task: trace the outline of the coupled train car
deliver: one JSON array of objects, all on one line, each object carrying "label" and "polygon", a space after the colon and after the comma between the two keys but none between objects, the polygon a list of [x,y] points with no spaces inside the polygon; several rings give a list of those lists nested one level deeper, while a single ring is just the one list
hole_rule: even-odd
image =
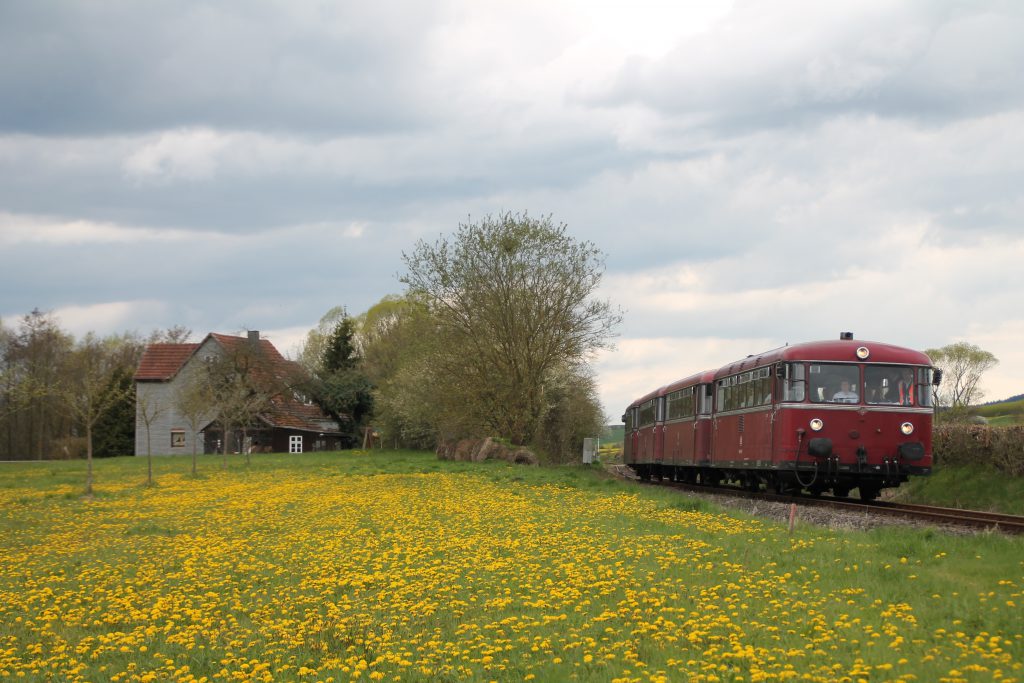
[{"label": "coupled train car", "polygon": [[840,339],[789,345],[673,382],[634,401],[625,411],[624,461],[643,479],[660,478],[695,483],[735,482],[752,491],[763,486],[778,492],[831,493],[845,498],[855,488],[863,500],[875,500],[883,488],[898,486],[912,475],[929,475],[932,468],[933,389],[942,376],[924,353],[886,343],[855,341],[851,333],[841,333]]}]

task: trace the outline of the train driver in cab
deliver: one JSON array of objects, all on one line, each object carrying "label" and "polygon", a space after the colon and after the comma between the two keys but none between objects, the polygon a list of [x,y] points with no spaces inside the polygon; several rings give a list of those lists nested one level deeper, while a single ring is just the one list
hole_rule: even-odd
[{"label": "train driver in cab", "polygon": [[840,388],[832,397],[833,401],[844,403],[857,403],[859,399],[858,394],[854,391],[851,390],[850,382],[846,380],[842,380],[840,383]]},{"label": "train driver in cab", "polygon": [[899,403],[902,405],[913,405],[914,401],[914,393],[913,371],[908,368],[902,370],[902,375],[898,385],[898,391]]}]

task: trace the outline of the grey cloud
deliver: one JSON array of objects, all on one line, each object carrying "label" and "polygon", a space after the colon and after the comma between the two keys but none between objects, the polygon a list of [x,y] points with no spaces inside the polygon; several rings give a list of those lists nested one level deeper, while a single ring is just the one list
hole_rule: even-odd
[{"label": "grey cloud", "polygon": [[731,18],[713,31],[690,39],[661,60],[636,60],[624,67],[612,89],[591,101],[608,105],[640,103],[671,116],[690,115],[694,126],[729,134],[774,127],[801,128],[838,115],[855,113],[908,118],[935,123],[1019,107],[1024,99],[1024,9],[1019,4],[994,1],[983,3],[925,3],[871,6],[799,3],[788,12],[777,4],[740,3]]},{"label": "grey cloud", "polygon": [[[82,301],[103,302],[144,300],[177,302],[181,310],[202,309],[207,325],[257,301],[276,310],[274,318],[278,326],[301,325],[318,318],[331,306],[343,303],[360,312],[387,293],[401,291],[395,276],[399,263],[396,235],[385,226],[369,226],[361,238],[345,238],[337,227],[325,226],[242,238],[225,236],[168,242],[72,245],[66,246],[27,244],[5,249],[5,266],[0,274],[0,311],[19,314],[37,307],[47,311]],[[243,322],[256,326],[264,323],[256,320]]]},{"label": "grey cloud", "polygon": [[499,192],[521,192],[536,188],[567,190],[610,167],[627,168],[643,163],[643,154],[620,154],[610,137],[577,137],[510,145],[487,134],[466,139],[451,135],[435,145],[416,141],[417,149],[403,150],[401,141],[368,141],[346,158],[347,149],[319,151],[316,145],[306,145],[280,159],[249,165],[229,157],[207,177],[156,179],[126,175],[123,161],[140,142],[132,139],[106,140],[106,144],[31,137],[8,142],[6,154],[0,153],[0,175],[8,180],[0,186],[0,205],[12,213],[62,215],[127,225],[246,232],[320,221],[357,220],[389,221],[418,214],[426,204],[467,202]]},{"label": "grey cloud", "polygon": [[432,3],[364,3],[136,2],[123,1],[98,3],[3,3],[0,7],[0,86],[6,105],[0,109],[0,130],[59,135],[153,130],[185,125],[300,131],[309,134],[413,128],[429,116],[432,98],[423,73],[425,25],[437,9]]}]

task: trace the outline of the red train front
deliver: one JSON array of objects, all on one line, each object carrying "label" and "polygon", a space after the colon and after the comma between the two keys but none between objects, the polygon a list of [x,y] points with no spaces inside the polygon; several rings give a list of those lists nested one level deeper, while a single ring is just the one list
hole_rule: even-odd
[{"label": "red train front", "polygon": [[754,490],[763,484],[780,492],[806,490],[816,494],[828,491],[843,497],[856,487],[862,499],[875,499],[883,488],[897,486],[911,475],[928,475],[932,466],[933,385],[939,379],[926,354],[889,344],[857,341],[847,332],[839,340],[807,343],[783,347],[669,384],[632,403],[626,411],[625,461],[643,477],[665,477],[682,481],[713,483],[732,480]]}]

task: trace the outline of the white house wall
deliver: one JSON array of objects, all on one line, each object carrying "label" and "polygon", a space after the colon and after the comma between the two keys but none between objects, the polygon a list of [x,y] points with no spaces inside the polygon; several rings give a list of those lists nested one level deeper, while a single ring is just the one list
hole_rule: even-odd
[{"label": "white house wall", "polygon": [[[194,443],[198,454],[204,452],[202,432],[193,433],[187,420],[176,407],[176,395],[180,387],[184,386],[204,361],[204,357],[211,355],[218,356],[223,353],[219,343],[208,337],[204,342],[170,381],[136,381],[136,429],[135,452],[136,456],[145,456],[150,452],[154,455],[192,454]],[[143,406],[146,399],[157,416],[150,423],[147,443],[147,429],[143,415]],[[179,447],[171,447],[173,431],[184,431],[184,444]],[[202,428],[214,418],[205,416],[199,423]]]}]

